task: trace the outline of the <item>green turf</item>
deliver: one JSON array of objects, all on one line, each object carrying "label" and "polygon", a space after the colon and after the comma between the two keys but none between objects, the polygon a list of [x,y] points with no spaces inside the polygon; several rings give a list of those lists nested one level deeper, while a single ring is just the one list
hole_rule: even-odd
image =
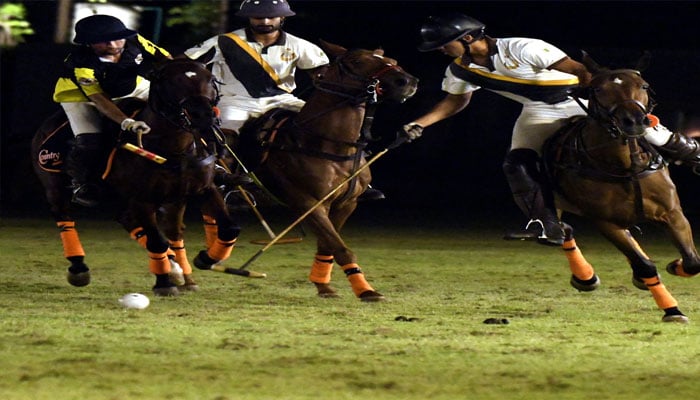
[{"label": "green turf", "polygon": [[[95,220],[79,221],[78,226],[92,272],[92,284],[82,288],[71,287],[65,280],[66,266],[57,232],[49,219],[3,219],[0,223],[0,308],[0,400],[120,399],[432,399],[687,399],[696,397],[700,347],[697,323],[700,319],[696,280],[670,276],[662,271],[663,279],[691,320],[689,325],[665,324],[649,293],[634,288],[625,258],[591,230],[579,234],[578,243],[603,280],[600,290],[582,294],[570,287],[566,261],[560,249],[501,240],[499,230],[469,223],[445,228],[407,221],[391,225],[350,222],[343,237],[357,253],[370,284],[388,297],[386,303],[364,304],[354,297],[338,266],[334,270],[334,284],[342,296],[337,299],[319,299],[307,277],[315,249],[313,237],[306,237],[301,243],[272,247],[249,267],[268,274],[268,279],[250,279],[207,271],[194,272],[202,290],[175,298],[156,298],[149,292],[154,280],[147,270],[147,256],[114,222]],[[239,267],[261,247],[247,242],[266,236],[254,223],[245,230],[228,266]],[[677,254],[663,236],[652,234],[639,241],[662,268]],[[146,310],[123,310],[116,299],[128,292],[142,292],[152,299]],[[189,222],[187,235],[190,258],[200,249],[204,237],[197,223]],[[508,325],[483,324],[486,318],[508,319]],[[286,222],[274,221],[276,228]]]}]

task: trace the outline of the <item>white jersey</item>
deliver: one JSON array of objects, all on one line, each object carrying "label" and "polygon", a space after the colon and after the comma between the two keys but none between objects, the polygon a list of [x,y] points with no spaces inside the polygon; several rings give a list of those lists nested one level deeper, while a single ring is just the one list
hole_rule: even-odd
[{"label": "white jersey", "polygon": [[496,39],[497,52],[490,57],[494,70],[472,63],[465,65],[459,58],[448,67],[442,86],[443,91],[453,94],[462,94],[475,91],[482,87],[523,104],[531,102],[545,102],[551,104],[566,100],[566,92],[579,84],[576,76],[547,68],[567,57],[566,53],[556,47],[541,40],[525,38],[507,38],[505,39]]},{"label": "white jersey", "polygon": [[545,140],[561,127],[565,118],[585,114],[584,110],[568,96],[569,90],[579,85],[577,76],[547,68],[568,56],[562,50],[541,40],[525,38],[496,39],[497,52],[490,57],[494,70],[472,63],[465,65],[460,58],[448,66],[441,88],[448,93],[457,95],[473,92],[481,88],[486,89],[523,104],[523,109],[514,126],[511,145],[511,149],[522,148],[529,148],[539,152]]},{"label": "white jersey", "polygon": [[[259,43],[247,37],[245,29],[240,29],[228,34],[236,36],[246,43],[253,52],[247,52],[250,56],[257,59],[258,63],[271,67],[272,71],[279,79],[276,83],[280,90],[290,94],[296,87],[294,76],[297,68],[302,69],[311,69],[328,64],[329,60],[326,54],[319,47],[312,43],[288,33],[282,32],[277,42],[265,48]],[[217,50],[212,61],[212,72],[223,84],[221,88],[221,95],[226,96],[265,97],[253,92],[246,87],[247,82],[243,82],[246,71],[234,73],[231,70],[240,67],[233,56],[229,54],[228,62],[235,65],[228,65],[227,60],[227,53],[219,46],[225,35],[220,35],[211,38],[199,45],[185,51],[185,55],[191,58],[196,58],[204,54],[213,47]]]}]

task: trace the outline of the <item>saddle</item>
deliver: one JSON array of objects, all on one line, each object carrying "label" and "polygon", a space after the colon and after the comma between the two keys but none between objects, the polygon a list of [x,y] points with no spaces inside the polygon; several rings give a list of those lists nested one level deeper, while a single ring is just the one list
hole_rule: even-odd
[{"label": "saddle", "polygon": [[240,129],[237,143],[234,147],[241,162],[246,169],[252,171],[264,163],[269,153],[270,148],[287,122],[296,116],[297,112],[285,109],[275,108],[256,118],[249,119]]}]

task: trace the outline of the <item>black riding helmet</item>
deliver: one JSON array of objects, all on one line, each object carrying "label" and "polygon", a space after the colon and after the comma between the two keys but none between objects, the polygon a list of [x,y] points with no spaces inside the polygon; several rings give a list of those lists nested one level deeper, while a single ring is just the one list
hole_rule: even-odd
[{"label": "black riding helmet", "polygon": [[107,42],[115,40],[125,39],[134,36],[137,32],[127,28],[118,18],[108,15],[92,15],[78,21],[75,26],[76,35],[74,41],[75,43],[87,45],[97,43]]},{"label": "black riding helmet", "polygon": [[241,3],[239,11],[237,12],[235,16],[251,18],[266,18],[287,17],[297,15],[291,9],[288,3],[284,0],[246,0]]},{"label": "black riding helmet", "polygon": [[481,39],[484,35],[485,25],[479,21],[475,19],[462,14],[453,14],[446,16],[430,16],[426,22],[421,26],[420,33],[422,43],[419,44],[418,50],[424,52],[437,49],[452,41],[456,40],[467,35],[471,35],[476,39]]}]

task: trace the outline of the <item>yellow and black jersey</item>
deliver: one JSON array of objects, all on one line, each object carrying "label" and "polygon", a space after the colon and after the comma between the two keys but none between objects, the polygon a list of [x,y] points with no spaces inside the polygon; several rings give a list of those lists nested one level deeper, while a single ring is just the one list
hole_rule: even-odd
[{"label": "yellow and black jersey", "polygon": [[153,62],[168,58],[171,54],[139,35],[132,38],[126,39],[126,43],[119,62],[115,63],[101,60],[89,47],[83,46],[78,48],[69,54],[64,61],[62,77],[58,79],[53,96],[55,102],[79,102],[88,101],[87,96],[98,93],[103,93],[112,99],[125,96],[132,92],[147,73],[153,66]]}]

